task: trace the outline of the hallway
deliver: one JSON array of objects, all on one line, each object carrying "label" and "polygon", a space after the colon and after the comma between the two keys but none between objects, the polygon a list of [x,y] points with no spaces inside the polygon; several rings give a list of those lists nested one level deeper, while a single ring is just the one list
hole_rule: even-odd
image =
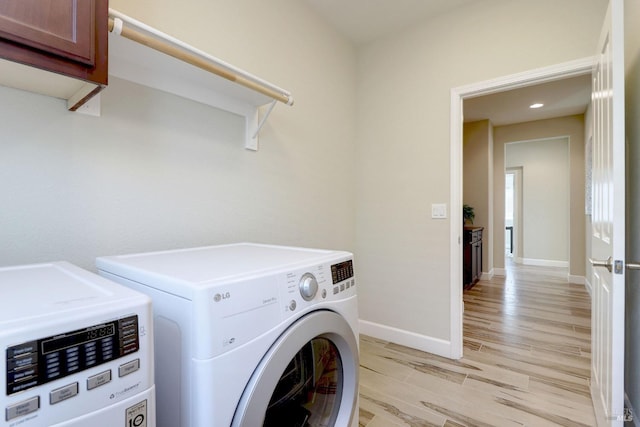
[{"label": "hallway", "polygon": [[567,269],[507,265],[507,276],[479,282],[464,294],[465,307],[464,322],[464,357],[457,362],[365,336],[361,340],[360,426],[373,427],[414,426],[577,426],[594,426],[595,422],[589,389],[590,365],[590,298],[583,285],[566,283]]}]

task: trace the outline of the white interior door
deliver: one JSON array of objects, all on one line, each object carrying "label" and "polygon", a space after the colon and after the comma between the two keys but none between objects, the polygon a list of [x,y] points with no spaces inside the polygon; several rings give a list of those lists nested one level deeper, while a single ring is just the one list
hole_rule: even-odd
[{"label": "white interior door", "polygon": [[624,407],[624,344],[625,274],[624,262],[625,252],[625,160],[624,115],[623,0],[610,0],[598,47],[597,62],[594,66],[592,91],[594,132],[593,137],[593,171],[592,262],[594,266],[591,277],[593,289],[592,324],[592,357],[591,394],[599,426],[622,426]]}]

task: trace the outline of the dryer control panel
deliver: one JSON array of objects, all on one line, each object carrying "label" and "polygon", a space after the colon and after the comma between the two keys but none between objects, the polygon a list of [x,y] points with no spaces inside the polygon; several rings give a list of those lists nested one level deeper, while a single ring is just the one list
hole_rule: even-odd
[{"label": "dryer control panel", "polygon": [[114,283],[66,262],[49,263],[0,268],[0,354],[0,427],[45,427],[56,425],[71,427],[91,426],[96,427],[153,427],[155,423],[155,411],[153,365],[153,347],[151,301],[149,297]]},{"label": "dryer control panel", "polygon": [[128,317],[36,340],[14,345],[6,349],[6,394],[10,395],[92,368],[138,351],[139,347],[138,324],[138,315]]}]

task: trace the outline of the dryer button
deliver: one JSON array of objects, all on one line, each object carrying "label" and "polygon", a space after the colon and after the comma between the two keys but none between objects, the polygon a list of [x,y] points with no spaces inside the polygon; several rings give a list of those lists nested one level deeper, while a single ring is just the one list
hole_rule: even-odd
[{"label": "dryer button", "polygon": [[78,395],[79,390],[78,383],[76,382],[66,386],[56,389],[50,392],[50,404],[53,405]]},{"label": "dryer button", "polygon": [[9,421],[15,418],[26,415],[33,412],[37,411],[40,407],[40,400],[39,396],[36,396],[26,400],[6,407],[6,421]]},{"label": "dryer button", "polygon": [[87,380],[87,390],[92,390],[111,381],[111,370],[108,370],[90,377]]},{"label": "dryer button", "polygon": [[296,302],[295,300],[291,300],[290,304],[289,305],[289,310],[291,311],[295,311],[295,310],[297,306]]},{"label": "dryer button", "polygon": [[134,360],[119,366],[119,377],[122,377],[130,374],[140,369],[140,362],[139,358]]}]

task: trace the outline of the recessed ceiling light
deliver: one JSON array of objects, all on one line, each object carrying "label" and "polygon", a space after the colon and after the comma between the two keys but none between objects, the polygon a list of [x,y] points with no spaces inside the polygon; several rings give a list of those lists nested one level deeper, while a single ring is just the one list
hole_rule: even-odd
[{"label": "recessed ceiling light", "polygon": [[531,107],[528,108],[535,109],[540,108],[544,106],[544,104],[540,103],[535,103],[529,106]]}]

